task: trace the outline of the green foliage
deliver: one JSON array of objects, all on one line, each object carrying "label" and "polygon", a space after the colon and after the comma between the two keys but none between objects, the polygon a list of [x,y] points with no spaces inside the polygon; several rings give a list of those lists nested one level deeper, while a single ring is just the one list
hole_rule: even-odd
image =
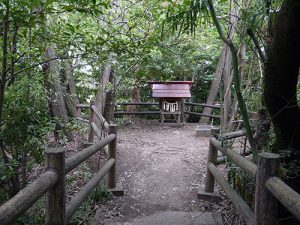
[{"label": "green foliage", "polygon": [[91,198],[94,203],[101,203],[101,202],[111,198],[112,197],[112,193],[110,192],[106,186],[97,186],[96,189],[94,189],[92,193],[90,198]]},{"label": "green foliage", "polygon": [[239,194],[250,206],[254,204],[255,185],[255,181],[254,179],[249,177],[241,168],[232,163],[233,162],[228,161],[227,163],[228,173],[227,172],[228,181],[232,186]]},{"label": "green foliage", "polygon": [[45,198],[40,198],[26,213],[19,217],[13,225],[40,225],[45,224],[45,218],[44,213],[45,209]]},{"label": "green foliage", "polygon": [[17,152],[13,152],[13,154],[19,155],[20,151],[24,151],[31,156],[39,163],[41,160],[42,152],[46,145],[44,137],[49,131],[52,126],[48,116],[47,100],[45,95],[45,91],[39,83],[41,81],[33,79],[29,80],[25,78],[18,82],[6,92],[4,107],[4,118],[3,123],[1,126],[1,138],[9,149],[13,149]]},{"label": "green foliage", "polygon": [[287,150],[281,150],[279,153],[283,161],[281,164],[281,176],[285,179],[294,179],[300,177],[300,154],[298,151],[294,151],[291,149]]},{"label": "green foliage", "polygon": [[18,218],[16,222],[12,225],[41,225],[45,223],[45,220],[43,216],[33,215],[26,215],[26,214]]},{"label": "green foliage", "polygon": [[89,222],[93,213],[93,209],[95,205],[95,204],[102,203],[108,199],[109,199],[113,196],[111,194],[106,187],[102,186],[95,187],[97,188],[93,190],[88,199],[88,200],[83,203],[72,217],[70,222],[68,223],[71,225],[75,225]]}]

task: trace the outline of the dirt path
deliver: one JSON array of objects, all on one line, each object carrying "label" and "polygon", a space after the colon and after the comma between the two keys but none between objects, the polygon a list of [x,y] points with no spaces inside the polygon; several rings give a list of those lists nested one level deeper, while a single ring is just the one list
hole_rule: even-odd
[{"label": "dirt path", "polygon": [[214,205],[208,202],[197,199],[197,188],[203,181],[205,175],[208,143],[208,138],[195,136],[196,124],[189,124],[179,127],[162,126],[157,123],[140,121],[138,123],[130,124],[119,128],[118,135],[118,173],[126,194],[122,197],[115,197],[110,201],[103,205],[99,205],[99,208],[93,221],[99,221],[94,224],[103,224],[110,221],[129,222],[136,218],[152,214],[159,211],[207,212],[214,209]]}]

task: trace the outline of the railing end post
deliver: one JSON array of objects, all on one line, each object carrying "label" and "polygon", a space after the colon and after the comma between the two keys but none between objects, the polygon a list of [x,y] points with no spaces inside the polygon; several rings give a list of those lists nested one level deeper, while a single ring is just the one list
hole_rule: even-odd
[{"label": "railing end post", "polygon": [[[215,179],[213,175],[210,171],[208,165],[205,179],[204,187],[199,187],[198,192],[198,198],[204,199],[207,200],[219,201],[220,199],[220,197],[218,193],[214,192],[214,189]],[[218,149],[211,143],[211,140],[214,138],[212,137],[211,136],[209,143],[209,147],[208,156],[207,165],[210,163],[216,164],[217,158]]]},{"label": "railing end post", "polygon": [[258,162],[258,169],[256,175],[256,180],[255,203],[255,217],[256,225],[265,225],[274,224],[274,225],[278,224],[277,213],[278,202],[276,198],[269,192],[266,186],[266,182],[269,178],[274,176],[278,176],[280,159],[279,155],[272,153],[267,152],[259,153]]},{"label": "railing end post", "polygon": [[56,184],[47,191],[46,195],[46,202],[45,225],[66,225],[65,216],[65,150],[62,148],[50,148],[45,151],[45,169],[51,169],[56,172],[58,176],[58,180]]},{"label": "railing end post", "polygon": [[[107,182],[108,188],[110,188],[111,189],[116,187],[116,156],[117,140],[117,136],[115,139],[108,144],[108,159],[112,159],[111,158],[115,159],[115,163],[114,164],[111,168],[108,173],[108,178],[107,176],[108,181]],[[113,124],[109,124],[109,134],[113,134],[117,135],[117,125]]]},{"label": "railing end post", "polygon": [[89,122],[90,128],[88,138],[88,142],[94,142],[94,139],[95,133],[93,129],[92,124],[94,121],[94,112],[92,108],[93,104],[94,106],[94,101],[91,100],[90,102],[89,113]]},{"label": "railing end post", "polygon": [[117,124],[109,124],[109,132],[108,130],[109,134],[113,134],[111,133],[116,134],[117,134],[117,126],[118,128]]},{"label": "railing end post", "polygon": [[115,134],[116,136],[116,137],[113,141],[109,143],[108,147],[109,155],[108,153],[108,158],[111,159],[111,158],[115,159],[115,163],[114,164],[111,168],[108,173],[107,179],[107,183],[108,187],[112,194],[118,196],[122,196],[124,193],[122,185],[120,182],[117,182],[116,177],[116,167],[117,159],[116,161],[117,147],[117,127],[119,127],[115,124],[109,124],[109,134]]}]

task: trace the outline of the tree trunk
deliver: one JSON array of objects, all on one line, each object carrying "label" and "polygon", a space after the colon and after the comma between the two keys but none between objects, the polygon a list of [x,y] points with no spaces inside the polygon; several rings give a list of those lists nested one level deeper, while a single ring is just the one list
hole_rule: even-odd
[{"label": "tree trunk", "polygon": [[[238,51],[238,61],[239,69],[238,67],[239,72],[240,80],[243,80],[245,72],[246,60],[246,47],[245,43],[242,43]],[[229,131],[234,131],[235,129],[235,123],[231,122],[234,120],[235,120],[238,112],[238,103],[236,95],[235,94],[234,99],[232,105],[230,116],[229,125],[228,126]]]},{"label": "tree trunk", "polygon": [[2,125],[2,115],[3,111],[4,95],[7,79],[7,69],[8,49],[8,42],[9,36],[8,38],[9,26],[9,18],[10,10],[9,1],[7,1],[6,4],[6,10],[2,23],[2,34],[3,32],[2,41],[2,69],[1,73],[0,92],[0,125]]},{"label": "tree trunk", "polygon": [[[278,144],[277,149],[290,149],[294,151],[300,152],[300,114],[297,102],[297,86],[300,61],[300,1],[296,0],[285,0],[274,24],[274,35],[268,50],[268,59],[265,68],[264,94],[266,105],[272,119],[276,134]],[[300,159],[300,154],[297,155]]]},{"label": "tree trunk", "polygon": [[63,62],[64,74],[65,81],[64,82],[64,89],[65,87],[64,96],[66,104],[67,110],[72,117],[76,117],[76,105],[79,101],[76,90],[76,86],[73,74],[73,71],[71,62],[69,59],[65,59]]},{"label": "tree trunk", "polygon": [[[273,151],[277,152],[280,150],[290,150],[290,154],[286,157],[285,162],[290,165],[289,172],[297,174],[296,178],[288,178],[285,182],[300,194],[300,178],[296,171],[295,166],[299,169],[300,151],[300,116],[299,107],[297,103],[297,87],[300,62],[300,0],[285,0],[278,14],[274,25],[273,38],[268,50],[268,59],[265,65],[264,96],[267,109],[270,115],[275,129],[277,145]],[[298,221],[294,221],[290,214],[282,205],[278,211],[279,215],[279,219],[288,218],[292,218],[283,220],[282,224],[286,224],[291,225],[300,223]]]},{"label": "tree trunk", "polygon": [[66,126],[65,126],[68,120],[66,104],[64,99],[63,92],[61,85],[59,66],[58,60],[51,60],[49,59],[52,59],[56,58],[56,56],[55,51],[53,46],[51,46],[46,48],[46,52],[45,53],[47,60],[48,58],[50,61],[47,64],[47,71],[46,69],[47,76],[47,80],[49,95],[50,105],[49,103],[50,109],[50,114],[54,117],[58,119],[56,126],[55,133],[56,139],[59,138],[57,134],[58,130],[62,130],[66,135],[68,139],[72,139],[71,133],[66,130]]},{"label": "tree trunk", "polygon": [[[67,120],[67,111],[65,102],[63,96],[59,71],[59,67],[58,60],[52,60],[48,62],[48,69],[50,85],[50,96],[52,104],[52,106],[51,110],[53,111],[53,115],[60,118],[64,120]],[[56,58],[56,55],[53,47],[51,46],[46,48],[46,55],[47,59],[51,59]]]},{"label": "tree trunk", "polygon": [[[217,67],[215,73],[214,79],[212,83],[210,91],[206,101],[206,104],[214,104],[215,102],[216,97],[219,91],[219,88],[222,77],[222,73],[225,62],[225,57],[227,49],[227,47],[228,46],[224,45],[220,56],[218,62]],[[201,117],[199,123],[202,124],[207,124],[209,121],[209,117]],[[203,112],[203,114],[211,114],[212,110],[212,108],[206,107],[204,107]]]},{"label": "tree trunk", "polygon": [[[132,91],[132,102],[140,102],[140,89],[138,87],[134,87]],[[138,109],[137,105],[130,105],[127,107],[127,111],[130,112],[138,111],[136,110]]]},{"label": "tree trunk", "polygon": [[234,87],[240,110],[241,115],[244,122],[244,125],[249,142],[252,150],[253,160],[255,162],[256,162],[258,155],[257,148],[255,143],[253,137],[252,129],[250,125],[249,118],[246,105],[241,92],[241,87],[239,74],[238,67],[238,50],[232,41],[232,39],[228,38],[223,32],[222,28],[218,20],[214,9],[212,0],[208,0],[208,5],[213,22],[215,25],[219,34],[219,35],[223,42],[227,44],[230,49],[232,56],[233,79]]},{"label": "tree trunk", "polygon": [[225,63],[223,71],[224,91],[224,104],[223,114],[224,112],[223,121],[223,129],[227,130],[228,128],[228,124],[230,117],[232,102],[232,94],[231,90],[232,82],[232,75],[231,71],[232,61],[232,56],[228,46],[227,45],[228,50],[226,50],[226,54]]},{"label": "tree trunk", "polygon": [[[222,77],[223,75],[224,83],[224,112],[223,110],[224,116],[224,120],[223,121],[226,128],[227,124],[230,117],[229,116],[232,103],[232,96],[231,92],[232,76],[231,71],[232,63],[232,59],[231,52],[227,44],[224,44],[221,55],[218,62],[217,68],[215,74],[215,78],[212,84],[210,92],[205,104],[214,104],[219,88]],[[232,39],[236,29],[238,20],[238,11],[233,7],[230,11],[230,21],[228,24],[228,39]],[[210,121],[208,117],[201,117],[200,122],[202,124],[206,124]],[[207,108],[205,107],[203,111],[204,114],[211,114],[213,108]]]},{"label": "tree trunk", "polygon": [[106,100],[106,95],[107,93],[105,89],[110,79],[111,74],[112,70],[112,63],[113,53],[110,53],[108,59],[108,60],[105,66],[104,71],[100,79],[100,81],[95,104],[96,106],[103,115],[104,111]]}]

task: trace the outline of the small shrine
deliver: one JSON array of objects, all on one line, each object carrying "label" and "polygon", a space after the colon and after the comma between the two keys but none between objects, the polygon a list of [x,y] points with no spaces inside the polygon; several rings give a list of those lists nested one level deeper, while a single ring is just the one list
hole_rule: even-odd
[{"label": "small shrine", "polygon": [[161,117],[161,123],[165,123],[167,117],[173,117],[177,123],[184,122],[184,105],[185,99],[191,97],[190,88],[194,81],[165,81],[167,82],[159,81],[149,81],[148,83],[152,85],[152,96],[155,98],[159,98]]}]

